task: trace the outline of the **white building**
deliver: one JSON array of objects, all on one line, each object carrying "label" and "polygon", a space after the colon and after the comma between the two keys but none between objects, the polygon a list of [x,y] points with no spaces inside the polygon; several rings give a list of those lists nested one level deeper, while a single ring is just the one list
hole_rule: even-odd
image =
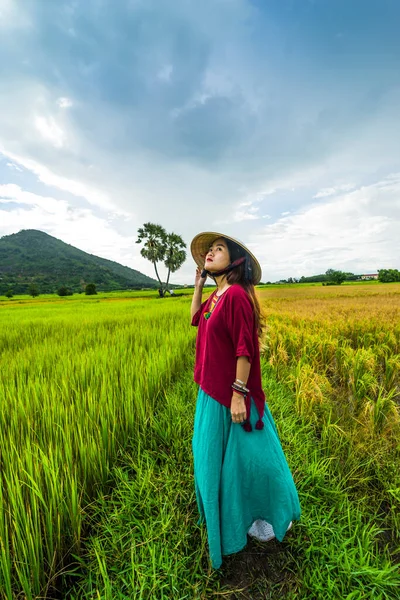
[{"label": "white building", "polygon": [[378,280],[378,274],[363,274],[365,275],[361,275],[361,279],[365,280],[369,280],[373,279]]}]

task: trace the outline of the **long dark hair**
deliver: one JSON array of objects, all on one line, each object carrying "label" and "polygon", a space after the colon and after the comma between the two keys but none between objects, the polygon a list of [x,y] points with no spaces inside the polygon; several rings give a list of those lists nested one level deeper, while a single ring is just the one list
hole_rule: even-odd
[{"label": "long dark hair", "polygon": [[[243,263],[230,271],[225,276],[227,281],[230,285],[237,284],[241,285],[246,292],[250,300],[254,310],[255,319],[259,340],[262,338],[265,326],[265,315],[261,308],[255,288],[254,284],[252,282],[245,278],[245,263]],[[246,256],[245,250],[230,240],[222,237],[228,248],[230,259],[230,263],[237,259]]]}]

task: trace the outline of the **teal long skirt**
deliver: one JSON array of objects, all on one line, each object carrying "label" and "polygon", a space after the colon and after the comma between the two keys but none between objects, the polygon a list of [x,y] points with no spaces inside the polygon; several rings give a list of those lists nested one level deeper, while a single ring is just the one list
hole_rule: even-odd
[{"label": "teal long skirt", "polygon": [[279,439],[277,429],[267,404],[263,418],[264,428],[260,430],[255,429],[258,414],[253,398],[251,409],[252,432],[246,432],[241,425],[232,422],[230,409],[219,403],[199,388],[197,399],[192,443],[196,497],[200,516],[198,523],[206,523],[211,564],[216,570],[222,565],[222,556],[236,553],[247,545],[247,533],[254,521],[260,519],[270,523],[278,540],[282,542],[290,522],[299,519],[301,512],[297,491]]}]

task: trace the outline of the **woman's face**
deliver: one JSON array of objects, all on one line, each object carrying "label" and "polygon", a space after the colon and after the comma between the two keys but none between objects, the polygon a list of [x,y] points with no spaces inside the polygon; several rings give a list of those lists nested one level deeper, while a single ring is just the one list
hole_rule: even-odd
[{"label": "woman's face", "polygon": [[216,239],[210,247],[206,255],[205,267],[210,273],[217,272],[227,267],[231,263],[228,248],[226,242],[222,239]]}]

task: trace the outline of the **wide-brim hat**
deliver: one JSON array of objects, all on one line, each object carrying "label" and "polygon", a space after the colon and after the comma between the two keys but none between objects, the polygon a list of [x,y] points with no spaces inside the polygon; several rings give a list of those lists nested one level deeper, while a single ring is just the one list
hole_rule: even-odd
[{"label": "wide-brim hat", "polygon": [[219,238],[224,238],[234,243],[245,251],[250,259],[252,271],[252,284],[257,285],[261,280],[262,272],[261,267],[257,259],[245,245],[239,240],[225,234],[216,232],[203,232],[196,235],[191,242],[191,252],[194,260],[198,267],[202,269],[204,268],[206,254],[214,241]]}]

